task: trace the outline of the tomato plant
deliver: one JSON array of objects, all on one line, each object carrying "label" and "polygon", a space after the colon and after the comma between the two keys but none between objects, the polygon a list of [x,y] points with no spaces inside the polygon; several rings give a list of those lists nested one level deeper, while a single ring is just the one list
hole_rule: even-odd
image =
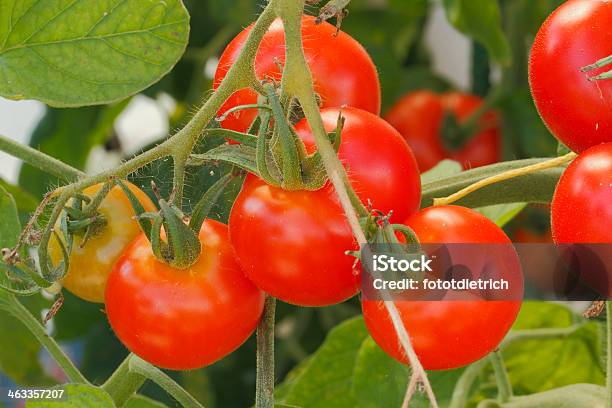
[{"label": "tomato plant", "polygon": [[[612,54],[612,32],[606,28],[612,23],[612,4],[604,0],[571,0],[566,2],[551,14],[539,30],[532,48],[529,66],[529,75],[531,88],[535,103],[544,121],[555,136],[562,142],[574,151],[581,152],[596,144],[612,141],[610,126],[612,122],[612,83],[608,81],[594,81],[589,78],[605,71],[605,68],[600,68],[591,73],[584,73],[581,69]],[[559,84],[573,84],[570,86],[563,86]]]},{"label": "tomato plant", "polygon": [[[475,362],[496,348],[509,330],[516,318],[521,305],[521,300],[455,300],[433,301],[395,301],[397,308],[407,331],[411,333],[414,349],[425,369],[436,370],[456,368]],[[406,224],[411,227],[422,243],[474,243],[509,244],[510,240],[501,229],[484,216],[470,209],[454,206],[440,206],[427,208],[415,214],[407,220]],[[365,322],[372,337],[386,352],[399,361],[407,363],[408,359],[401,349],[390,318],[381,301],[373,300],[363,300],[362,305]],[[477,264],[482,260],[471,260],[470,268],[475,278],[483,273],[485,266]],[[512,270],[504,277],[510,280],[517,279],[522,282],[521,269],[516,263],[517,270]],[[488,266],[494,269],[503,269],[503,262],[501,258],[498,265]],[[451,249],[451,253],[456,252],[455,256],[461,258],[461,251]]]},{"label": "tomato plant", "polygon": [[[612,57],[608,0],[559,1],[429,1],[271,0],[259,2],[206,0],[67,2],[2,0],[0,28],[0,98],[0,150],[16,160],[0,159],[0,380],[9,404],[114,407],[184,406],[333,407],[601,407],[610,405],[612,363],[611,318],[608,267],[610,250],[610,96]],[[460,273],[468,291],[419,287],[418,299],[399,287],[407,281],[403,267],[447,285]],[[551,226],[556,243],[512,245],[504,230],[520,241],[541,240],[524,228],[549,232]],[[509,282],[511,290],[470,289],[482,280]],[[593,280],[582,270],[607,272]],[[585,252],[595,264],[575,262]],[[535,219],[526,217],[537,207],[544,213]],[[377,261],[391,269],[375,272]],[[36,398],[43,389],[54,399]]]},{"label": "tomato plant", "polygon": [[[102,226],[85,238],[84,234],[76,237],[69,260],[70,267],[65,277],[62,281],[63,286],[82,299],[93,302],[103,303],[105,290],[108,277],[115,263],[129,244],[141,233],[139,225],[134,219],[135,214],[127,197],[120,187],[116,186],[111,189],[98,208],[98,213],[103,217]],[[133,184],[128,183],[129,187],[148,212],[155,210],[155,206],[145,193]],[[62,260],[62,249],[57,240],[53,239],[50,246],[50,255],[55,264]],[[83,194],[92,198],[103,188],[102,183],[84,189]],[[59,222],[56,228],[59,237]]]},{"label": "tomato plant", "polygon": [[[338,107],[346,105],[363,109],[378,115],[381,103],[380,86],[376,68],[364,48],[346,33],[342,32],[336,33],[336,29],[328,23],[316,24],[314,17],[304,17],[302,21],[302,33],[304,40],[304,48],[309,67],[312,73],[316,91],[322,107]],[[285,47],[283,25],[280,20],[276,20],[270,27],[263,38],[256,57],[255,68],[258,78],[280,80],[281,76],[281,67],[285,62]],[[253,27],[247,27],[227,46],[220,58],[213,85],[216,88],[224,78],[242,50],[246,39]],[[257,114],[253,109],[231,113],[221,124],[225,128],[241,131],[246,131]],[[218,114],[237,106],[257,103],[257,93],[251,89],[243,89],[234,93],[224,104]],[[342,64],[335,63],[339,57],[343,60]]]},{"label": "tomato plant", "polygon": [[236,349],[253,333],[263,310],[264,296],[244,275],[234,258],[233,252],[229,244],[227,226],[215,221],[205,221],[200,232],[202,252],[196,263],[187,270],[174,269],[156,259],[146,238],[142,236],[136,239],[117,262],[108,280],[105,298],[106,311],[113,330],[128,349],[148,361],[161,367],[177,370],[195,369],[213,363]]},{"label": "tomato plant", "polygon": [[442,94],[436,94],[430,91],[417,91],[404,96],[394,104],[386,114],[384,118],[401,133],[412,148],[422,173],[428,170],[444,159],[452,159],[461,163],[463,167],[468,169],[498,162],[501,158],[501,140],[498,116],[493,112],[488,112],[480,118],[478,124],[479,128],[463,145],[456,149],[450,148],[445,144],[442,134],[445,115],[453,114],[460,122],[467,120],[483,103],[482,99],[476,96],[463,93],[454,92]]}]

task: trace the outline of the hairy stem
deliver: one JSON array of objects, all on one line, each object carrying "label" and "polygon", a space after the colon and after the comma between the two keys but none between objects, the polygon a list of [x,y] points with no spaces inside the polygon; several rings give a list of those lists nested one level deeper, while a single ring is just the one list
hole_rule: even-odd
[{"label": "hairy stem", "polygon": [[512,388],[504,362],[501,354],[499,350],[497,350],[489,354],[489,358],[494,370],[494,372],[498,389],[498,398],[499,402],[504,403],[509,401],[513,394]]},{"label": "hairy stem", "polygon": [[120,365],[104,384],[101,386],[112,398],[116,406],[121,407],[137,392],[146,380],[145,376],[130,370],[130,363],[131,355],[129,355]]},{"label": "hairy stem", "polygon": [[468,366],[462,374],[457,382],[453,391],[449,408],[464,408],[468,403],[473,383],[475,382],[482,370],[487,364],[487,359],[483,358]]},{"label": "hairy stem", "polygon": [[159,386],[176,400],[183,408],[203,408],[202,404],[201,404],[175,381],[161,370],[148,363],[137,356],[132,354],[128,358],[129,373],[131,373],[140,375],[152,381]]},{"label": "hairy stem", "polygon": [[55,176],[65,181],[71,182],[81,178],[86,174],[62,162],[35,149],[17,142],[4,136],[0,135],[0,150],[20,159],[38,169]]},{"label": "hairy stem", "polygon": [[274,335],[275,315],[276,299],[267,295],[262,318],[257,327],[256,335],[257,339],[256,372],[256,400],[255,404],[256,408],[274,408],[274,402]]}]

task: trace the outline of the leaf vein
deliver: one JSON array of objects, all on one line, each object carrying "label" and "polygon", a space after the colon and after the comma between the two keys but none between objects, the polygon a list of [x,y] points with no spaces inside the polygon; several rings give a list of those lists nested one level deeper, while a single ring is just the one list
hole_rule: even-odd
[{"label": "leaf vein", "polygon": [[137,83],[140,82],[135,80],[115,81],[95,81],[89,78],[80,76],[50,62],[32,48],[28,49],[35,55],[43,62],[52,68],[61,73],[67,76],[77,80],[89,83],[94,85],[99,86],[107,84],[116,85],[121,85]]}]

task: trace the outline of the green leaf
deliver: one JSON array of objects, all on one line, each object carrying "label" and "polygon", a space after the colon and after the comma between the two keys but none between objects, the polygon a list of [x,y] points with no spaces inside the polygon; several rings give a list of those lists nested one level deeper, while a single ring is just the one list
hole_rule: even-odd
[{"label": "green leaf", "polygon": [[362,343],[368,335],[365,325],[361,316],[346,321],[331,330],[323,345],[317,351],[302,370],[300,375],[292,381],[291,388],[281,402],[290,405],[296,405],[304,408],[319,407],[333,408],[338,407],[356,407],[357,403],[351,392],[352,386],[352,378],[354,365]]},{"label": "green leaf", "polygon": [[[499,204],[524,202],[531,203],[549,203],[551,199],[559,179],[566,166],[557,167],[506,180],[480,189],[457,201],[456,204],[473,208]],[[538,163],[547,159],[532,159],[509,161],[476,168],[453,175],[431,182],[423,184],[421,207],[432,206],[434,198],[446,197],[480,180],[511,170]]]},{"label": "green leaf", "polygon": [[187,43],[189,31],[189,15],[180,0],[4,0],[0,6],[0,78],[0,95],[12,99],[38,99],[52,106],[69,107],[108,103],[123,99],[148,87],[170,71],[183,53]]},{"label": "green leaf", "polygon": [[522,211],[527,205],[526,203],[511,203],[507,204],[503,204],[488,206],[477,208],[474,209],[481,213],[494,222],[500,227],[504,226]]},{"label": "green leaf", "polygon": [[[398,407],[402,405],[410,373],[409,367],[402,364],[390,357],[376,344],[372,338],[368,337],[362,344],[357,359],[353,376],[353,392],[359,402],[359,406],[367,408],[390,407]],[[428,373],[428,377],[436,394],[437,401],[442,406],[446,406],[450,401],[455,384],[464,369],[433,371]],[[430,406],[426,396],[416,392],[409,406],[417,408],[425,408]]]},{"label": "green leaf", "polygon": [[[513,387],[518,395],[539,392],[566,385],[578,383],[583,383],[603,384],[605,378],[603,369],[600,359],[602,352],[600,333],[598,322],[589,322],[571,335],[559,338],[517,341],[510,344],[503,351],[503,355]],[[522,330],[542,328],[557,328],[571,326],[574,322],[575,318],[572,312],[563,305],[539,302],[524,302],[513,330]]]},{"label": "green leaf", "polygon": [[61,399],[57,400],[31,400],[26,403],[26,408],[81,408],[85,407],[108,408],[113,408],[115,405],[109,394],[104,391],[100,388],[89,385],[79,384],[67,384],[55,387],[52,389],[63,389],[65,392]]},{"label": "green leaf", "polygon": [[501,16],[499,5],[497,0],[444,0],[443,4],[445,8],[447,16],[452,25],[460,31],[480,42],[485,46],[492,60],[504,65],[508,65],[511,60],[511,53],[508,41],[502,29]]},{"label": "green leaf", "polygon": [[527,396],[517,397],[513,398],[510,402],[498,405],[492,405],[491,407],[498,406],[502,408],[574,408],[578,407],[599,408],[604,408],[606,405],[606,388],[604,387],[592,384],[575,384],[555,389],[548,391]]},{"label": "green leaf", "polygon": [[38,200],[31,194],[21,188],[21,187],[8,183],[0,178],[0,187],[4,188],[14,198],[17,208],[20,213],[29,213],[33,212],[36,208],[38,204]]},{"label": "green leaf", "polygon": [[[34,147],[78,169],[83,169],[91,149],[95,146],[105,143],[112,134],[114,121],[124,109],[128,102],[127,100],[120,103],[103,107],[88,107],[76,109],[48,109],[44,116],[38,124],[31,136],[29,144]],[[35,195],[40,197],[49,190],[51,186],[57,185],[58,179],[28,165],[23,164],[19,177],[20,186]]]},{"label": "green leaf", "polygon": [[361,345],[357,358],[353,374],[353,392],[359,402],[360,406],[369,408],[380,407],[398,407],[402,405],[403,397],[405,393],[410,373],[408,366],[401,364],[387,355],[374,341],[370,336]]},{"label": "green leaf", "polygon": [[421,174],[421,184],[427,184],[459,173],[463,170],[461,164],[452,160],[447,159],[440,161],[437,165],[426,172]]}]

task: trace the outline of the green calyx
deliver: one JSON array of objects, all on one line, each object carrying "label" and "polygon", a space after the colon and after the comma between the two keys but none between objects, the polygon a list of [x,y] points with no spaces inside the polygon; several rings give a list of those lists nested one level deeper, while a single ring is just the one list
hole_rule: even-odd
[{"label": "green calyx", "polygon": [[136,214],[136,218],[143,232],[151,243],[153,253],[160,260],[177,269],[186,269],[193,265],[198,259],[202,250],[199,238],[199,233],[202,226],[216,202],[223,193],[226,186],[241,173],[233,171],[222,177],[207,190],[195,206],[191,217],[187,217],[175,204],[158,197],[159,211],[155,212],[147,212],[134,194],[122,181],[116,180],[117,184],[122,188],[129,200]]},{"label": "green calyx", "polygon": [[[229,163],[258,176],[269,184],[289,191],[304,190],[314,191],[323,187],[327,181],[326,172],[319,152],[308,153],[303,143],[288,120],[291,102],[287,100],[286,107],[282,104],[275,87],[272,83],[264,83],[263,87],[266,105],[258,104],[259,114],[249,131],[257,135],[243,133],[222,129],[209,129],[208,134],[221,135],[241,144],[226,144],[213,149],[203,154],[195,154],[190,156],[187,165],[200,165],[205,162],[214,161],[221,161]],[[344,120],[339,116],[337,128],[328,135],[336,151],[339,147],[341,138],[340,136]]]}]

